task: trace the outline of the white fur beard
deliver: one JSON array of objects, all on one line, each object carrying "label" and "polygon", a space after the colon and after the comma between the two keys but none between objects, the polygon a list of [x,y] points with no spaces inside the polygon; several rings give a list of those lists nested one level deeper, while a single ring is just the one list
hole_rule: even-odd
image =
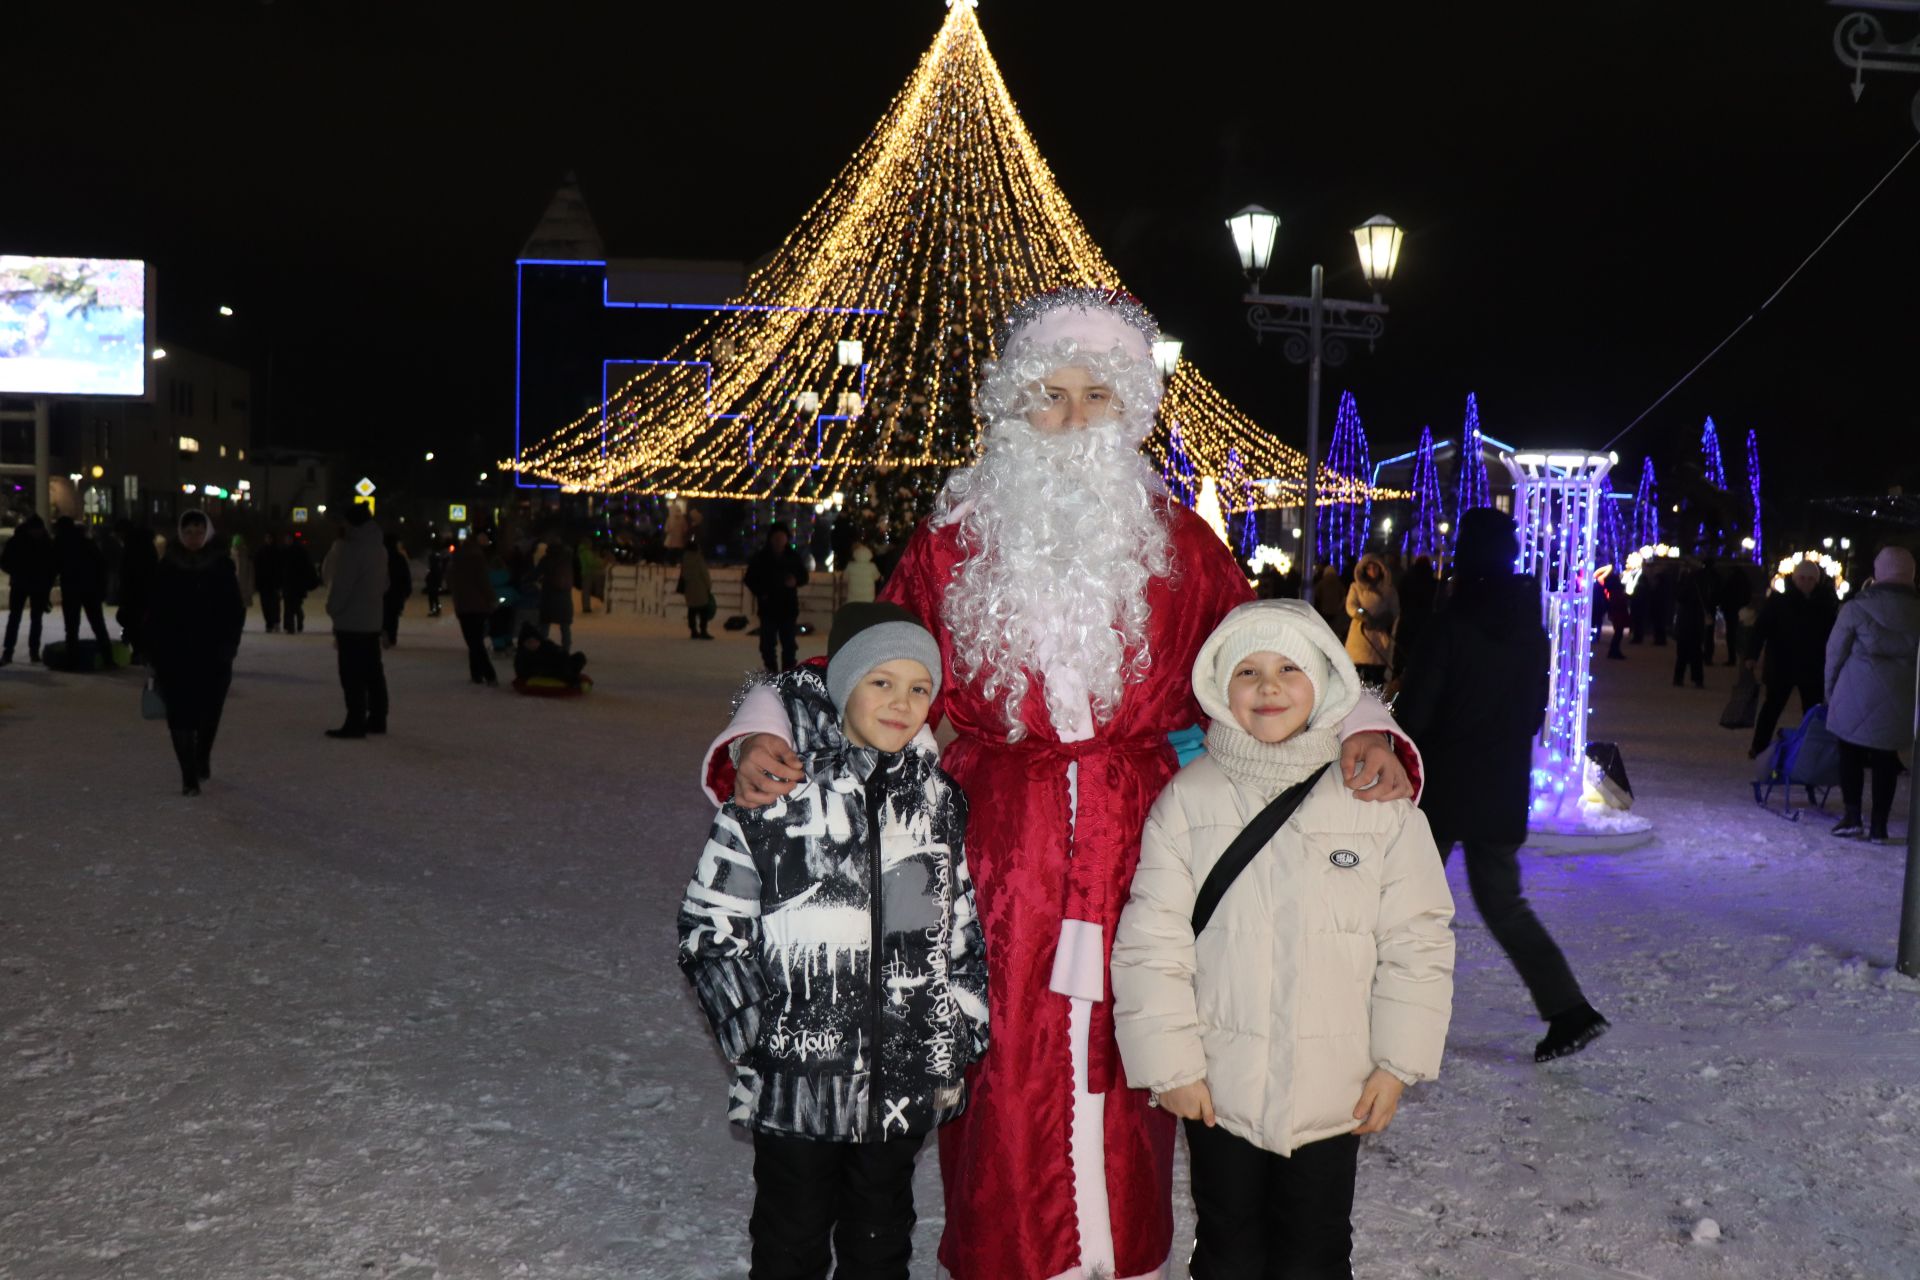
[{"label": "white fur beard", "polygon": [[[1115,424],[1049,435],[1016,418],[991,426],[980,463],[950,477],[938,503],[936,522],[958,524],[966,557],[944,600],[944,620],[954,639],[956,674],[1002,707],[1013,742],[1026,735],[1019,716],[1030,687],[1029,671],[1057,674],[1045,683],[1050,718],[1056,728],[1113,718],[1128,685],[1144,676],[1149,666],[1147,589],[1150,579],[1170,573],[1170,544],[1159,501],[1165,488],[1150,465]],[[1079,704],[1073,682],[1056,678],[1064,672],[1078,675],[1088,699]]]}]

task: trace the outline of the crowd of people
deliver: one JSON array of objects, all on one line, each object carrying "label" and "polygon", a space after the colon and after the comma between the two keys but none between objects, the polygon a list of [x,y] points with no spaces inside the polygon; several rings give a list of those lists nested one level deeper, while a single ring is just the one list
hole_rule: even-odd
[{"label": "crowd of people", "polygon": [[[168,536],[123,518],[110,528],[28,515],[0,547],[0,569],[9,579],[8,615],[0,667],[12,664],[24,630],[28,660],[86,672],[145,666],[164,712],[185,795],[194,796],[211,776],[211,758],[247,614],[257,598],[265,634],[301,635],[307,630],[306,599],[322,589],[345,707],[344,721],[324,732],[331,739],[361,739],[386,733],[390,707],[382,653],[400,643],[402,618],[414,589],[415,565],[396,533],[381,530],[366,506],[354,504],[337,521],[323,563],[317,565],[304,532],[265,531],[255,546],[239,533],[216,537],[211,515],[197,508],[184,512]],[[589,613],[596,593],[604,599],[605,561],[590,534],[576,536],[556,523],[537,534],[477,529],[455,542],[427,530],[424,587],[430,617],[439,614],[441,596],[450,595],[462,632],[472,684],[499,685],[492,652],[512,650],[517,688],[536,681],[578,692],[584,686],[586,655],[572,648],[575,596]],[[66,627],[61,641],[48,641],[43,626],[56,587]],[[113,604],[120,640],[110,635],[104,611]]]}]

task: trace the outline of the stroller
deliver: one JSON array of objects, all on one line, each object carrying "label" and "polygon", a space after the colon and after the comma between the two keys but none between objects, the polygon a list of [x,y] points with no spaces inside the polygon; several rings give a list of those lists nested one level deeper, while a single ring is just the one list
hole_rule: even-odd
[{"label": "stroller", "polygon": [[1794,786],[1804,786],[1810,806],[1823,808],[1827,797],[1839,781],[1838,741],[1826,726],[1826,706],[1818,705],[1808,710],[1798,728],[1780,733],[1772,749],[1761,757],[1762,769],[1752,784],[1756,803],[1766,808],[1776,787],[1782,791],[1784,805],[1781,817],[1798,822],[1804,810],[1793,807],[1792,794]]}]

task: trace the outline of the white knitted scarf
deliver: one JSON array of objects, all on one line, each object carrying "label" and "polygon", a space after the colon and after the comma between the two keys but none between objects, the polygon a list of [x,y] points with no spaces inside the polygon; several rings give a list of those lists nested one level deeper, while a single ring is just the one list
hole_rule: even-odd
[{"label": "white knitted scarf", "polygon": [[1278,743],[1262,743],[1229,720],[1215,719],[1206,734],[1206,747],[1221,769],[1236,782],[1257,789],[1263,797],[1270,799],[1289,787],[1304,781],[1323,765],[1338,760],[1342,744],[1336,728],[1309,727]]}]

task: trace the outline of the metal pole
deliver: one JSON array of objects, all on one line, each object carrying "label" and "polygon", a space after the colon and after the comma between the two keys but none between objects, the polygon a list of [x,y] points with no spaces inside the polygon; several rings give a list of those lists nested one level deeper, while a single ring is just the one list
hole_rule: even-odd
[{"label": "metal pole", "polygon": [[45,520],[50,528],[54,518],[50,488],[50,424],[51,400],[41,397],[33,401],[34,483],[33,511]]},{"label": "metal pole", "polygon": [[[1897,962],[1898,971],[1909,977],[1920,978],[1920,784],[1909,776],[1909,808],[1905,874]],[[1920,762],[1920,669],[1916,670],[1916,708],[1914,749],[1908,760]]]},{"label": "metal pole", "polygon": [[1316,263],[1311,271],[1310,310],[1309,380],[1308,390],[1305,506],[1302,529],[1302,598],[1311,603],[1314,597],[1314,580],[1317,556],[1319,429],[1318,407],[1320,402],[1323,349],[1323,268]]}]

